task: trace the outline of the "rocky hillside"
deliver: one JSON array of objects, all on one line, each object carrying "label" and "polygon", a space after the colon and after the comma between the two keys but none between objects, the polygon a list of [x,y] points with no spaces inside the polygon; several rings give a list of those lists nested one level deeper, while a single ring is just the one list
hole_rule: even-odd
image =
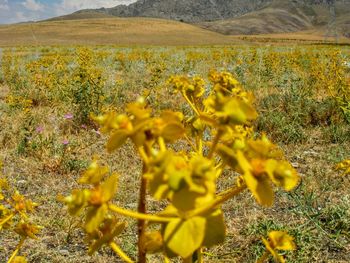
[{"label": "rocky hillside", "polygon": [[[141,0],[129,5],[121,5],[111,8],[106,9],[104,8],[96,10],[97,11],[120,17],[153,17],[177,20],[187,22],[209,21],[226,19],[235,17],[260,9],[273,1],[271,0]],[[80,12],[85,12],[88,10],[77,11]]]},{"label": "rocky hillside", "polygon": [[[104,8],[93,10],[81,10],[72,15],[79,17],[93,13],[97,13],[120,17],[148,17],[170,19],[195,24],[203,28],[230,35],[251,34],[281,33],[292,32],[314,29],[326,30],[329,23],[335,17],[334,23],[337,27],[341,35],[350,36],[350,0],[139,0],[131,5],[120,5],[113,8]],[[335,8],[331,8],[333,2]]]},{"label": "rocky hillside", "polygon": [[[274,1],[262,9],[248,13],[244,15],[234,18],[209,22],[199,22],[198,25],[207,29],[225,34],[236,35],[282,33],[294,32],[315,29],[322,30],[326,32],[330,23],[333,19],[339,34],[346,36],[350,33],[350,1],[336,1],[334,10],[331,10],[329,6],[323,1],[298,1],[281,0]],[[336,16],[332,17],[332,12]]]}]

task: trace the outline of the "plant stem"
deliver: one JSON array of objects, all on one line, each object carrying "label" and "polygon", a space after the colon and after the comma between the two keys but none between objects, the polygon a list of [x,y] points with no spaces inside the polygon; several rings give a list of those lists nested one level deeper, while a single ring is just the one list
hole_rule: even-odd
[{"label": "plant stem", "polygon": [[266,252],[258,259],[256,263],[262,263],[266,261],[267,258],[268,260],[269,252],[268,251],[264,251]]},{"label": "plant stem", "polygon": [[16,247],[15,251],[13,253],[7,262],[7,263],[11,263],[18,253],[24,242],[26,238],[27,237],[22,237],[22,238]]},{"label": "plant stem", "polygon": [[212,158],[214,154],[218,143],[223,133],[220,129],[217,132],[217,133],[214,139],[209,153],[207,158],[210,159]]},{"label": "plant stem", "polygon": [[164,254],[163,256],[164,260],[164,263],[171,263],[171,262],[168,257]]},{"label": "plant stem", "polygon": [[[147,185],[147,181],[145,177],[143,175],[147,172],[147,168],[145,163],[143,163],[142,173],[141,178],[139,194],[138,214],[139,213],[146,214],[146,201]],[[144,233],[145,235],[146,221],[143,219],[138,219],[138,262],[141,263],[146,263],[146,253],[143,248],[143,244],[142,244]]]},{"label": "plant stem", "polygon": [[115,242],[111,242],[109,245],[116,254],[119,255],[122,260],[128,263],[132,263],[135,262],[131,260],[122,250]]},{"label": "plant stem", "polygon": [[198,249],[197,254],[198,256],[197,263],[203,263],[204,262],[203,255],[203,248],[199,248],[201,249]]},{"label": "plant stem", "polygon": [[182,94],[186,101],[192,109],[196,114],[196,115],[200,116],[200,113],[196,107],[190,100],[187,95],[183,92]]},{"label": "plant stem", "polygon": [[14,217],[14,214],[10,214],[9,216],[4,219],[0,222],[0,226],[2,226],[3,225]]}]

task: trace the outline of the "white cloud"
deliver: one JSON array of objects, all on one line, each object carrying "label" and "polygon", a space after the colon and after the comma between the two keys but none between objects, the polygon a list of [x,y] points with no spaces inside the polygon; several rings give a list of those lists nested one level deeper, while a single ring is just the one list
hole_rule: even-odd
[{"label": "white cloud", "polygon": [[73,0],[75,1],[69,0],[62,0],[61,2],[56,5],[58,14],[65,14],[71,12],[72,12],[83,9],[89,9],[100,8],[104,7],[107,8],[114,7],[121,4],[129,4],[137,1],[135,0]]},{"label": "white cloud", "polygon": [[0,10],[9,10],[10,8],[8,4],[8,0],[0,0]]},{"label": "white cloud", "polygon": [[17,22],[18,21],[26,21],[27,19],[27,18],[24,14],[23,12],[16,12],[15,14]]},{"label": "white cloud", "polygon": [[25,8],[31,11],[42,11],[44,10],[44,6],[40,3],[35,0],[24,0],[26,1],[21,4],[25,7]]}]

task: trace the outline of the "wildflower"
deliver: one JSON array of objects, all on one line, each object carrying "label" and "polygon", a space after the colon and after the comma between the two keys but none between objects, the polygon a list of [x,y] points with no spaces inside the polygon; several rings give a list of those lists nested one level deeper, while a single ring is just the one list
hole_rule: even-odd
[{"label": "wildflower", "polygon": [[64,115],[64,119],[69,120],[73,119],[74,115],[70,113],[68,113]]},{"label": "wildflower", "polygon": [[39,135],[40,134],[43,132],[44,128],[42,126],[38,126],[36,129],[36,131]]},{"label": "wildflower", "polygon": [[346,175],[350,175],[350,158],[349,160],[345,160],[341,162],[336,165],[336,170],[339,171],[343,171],[342,175],[344,176]]},{"label": "wildflower", "polygon": [[277,262],[285,263],[285,259],[282,256],[278,254],[277,250],[284,250],[288,251],[297,249],[296,248],[296,246],[294,242],[294,238],[286,233],[282,231],[273,231],[268,234],[269,240],[267,240],[264,238],[262,238],[263,242],[265,245],[267,250],[274,258]]},{"label": "wildflower", "polygon": [[69,144],[69,141],[66,139],[62,141],[62,144],[65,146]]}]

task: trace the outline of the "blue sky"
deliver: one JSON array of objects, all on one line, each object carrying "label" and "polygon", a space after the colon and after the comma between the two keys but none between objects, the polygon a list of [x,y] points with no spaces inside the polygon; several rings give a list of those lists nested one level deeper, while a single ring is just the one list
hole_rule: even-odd
[{"label": "blue sky", "polygon": [[35,21],[57,16],[68,14],[81,9],[89,8],[112,7],[121,4],[127,4],[137,1],[135,0],[0,0],[0,24],[5,24],[29,21]]}]

